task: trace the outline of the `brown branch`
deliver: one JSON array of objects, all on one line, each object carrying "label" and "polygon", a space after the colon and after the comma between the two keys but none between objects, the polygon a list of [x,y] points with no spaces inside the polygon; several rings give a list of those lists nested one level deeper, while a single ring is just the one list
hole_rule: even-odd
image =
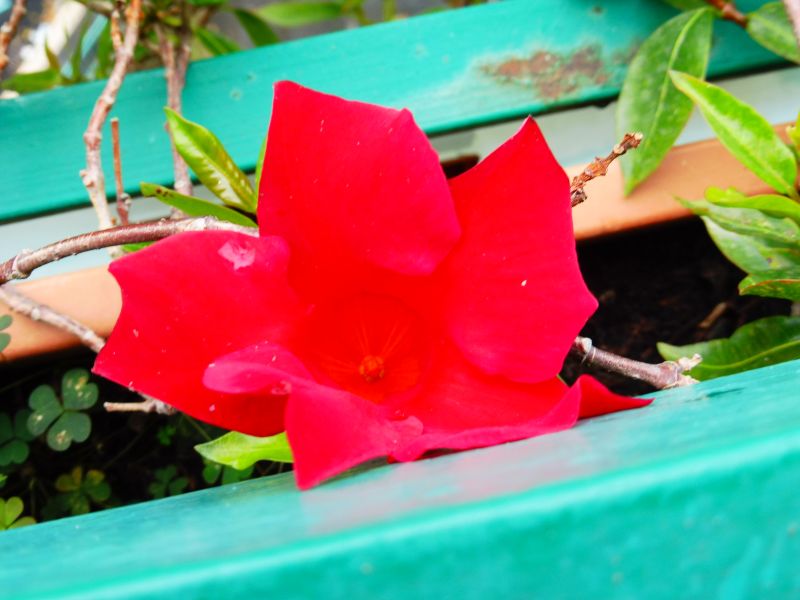
[{"label": "brown branch", "polygon": [[723,0],[706,0],[707,3],[720,11],[722,18],[730,21],[738,25],[743,28],[747,27],[748,19],[746,15],[739,11],[734,2]]},{"label": "brown branch", "polygon": [[166,220],[116,227],[87,233],[53,243],[37,250],[24,250],[12,258],[0,264],[0,286],[11,280],[27,278],[35,269],[69,256],[92,250],[128,244],[156,241],[178,233],[189,231],[222,230],[242,233],[256,237],[258,233],[255,228],[244,227],[227,222],[219,221],[210,217],[201,217],[181,220]]},{"label": "brown branch", "polygon": [[138,40],[142,0],[131,0],[126,17],[126,29],[123,44],[116,50],[114,66],[103,90],[96,102],[83,138],[86,146],[87,165],[81,172],[81,176],[97,215],[100,229],[106,229],[113,226],[105,190],[105,183],[101,155],[102,128],[116,100],[119,90],[126,75]]},{"label": "brown branch", "polygon": [[9,62],[8,48],[17,32],[18,28],[27,11],[26,4],[26,0],[15,0],[8,20],[0,28],[0,75]]},{"label": "brown branch", "polygon": [[131,201],[130,197],[124,190],[122,175],[121,156],[119,129],[119,119],[115,117],[111,119],[112,142],[114,166],[116,197],[116,205],[121,225],[129,225],[129,210]]},{"label": "brown branch", "polygon": [[151,397],[143,395],[144,400],[140,402],[105,402],[104,407],[107,412],[133,412],[156,413],[166,415],[172,415],[177,413],[177,409],[163,402]]},{"label": "brown branch", "polygon": [[95,352],[99,352],[105,344],[105,340],[88,327],[75,320],[29,298],[9,285],[0,286],[0,299],[12,310],[26,316],[32,320],[48,324],[67,332],[79,338],[81,342]]},{"label": "brown branch", "polygon": [[788,16],[792,24],[795,37],[798,46],[800,46],[800,0],[783,0],[784,5]]},{"label": "brown branch", "polygon": [[702,360],[700,356],[696,354],[690,358],[681,358],[676,361],[668,361],[657,364],[644,363],[616,355],[594,347],[591,339],[583,337],[577,337],[574,341],[570,351],[582,358],[584,363],[631,378],[643,381],[658,389],[664,389],[689,385],[698,382],[683,373],[698,365]]},{"label": "brown branch", "polygon": [[583,187],[590,181],[595,178],[606,174],[609,166],[612,162],[623,155],[630,150],[638,147],[643,139],[643,134],[639,133],[626,133],[621,141],[612,150],[606,157],[598,157],[593,161],[579,174],[573,178],[570,188],[571,198],[571,206],[574,207],[585,201],[587,197]]}]

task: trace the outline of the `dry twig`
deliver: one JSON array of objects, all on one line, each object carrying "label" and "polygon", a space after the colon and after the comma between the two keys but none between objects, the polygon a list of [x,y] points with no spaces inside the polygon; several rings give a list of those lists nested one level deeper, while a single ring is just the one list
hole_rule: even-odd
[{"label": "dry twig", "polygon": [[626,133],[622,140],[618,143],[606,157],[598,157],[593,161],[579,174],[573,178],[570,188],[571,198],[571,205],[574,207],[585,201],[587,197],[583,187],[590,181],[595,178],[606,174],[609,166],[612,162],[623,155],[630,150],[638,147],[643,138],[643,134],[639,133]]},{"label": "dry twig", "polygon": [[730,21],[738,25],[743,28],[747,27],[748,20],[747,16],[738,10],[734,2],[725,0],[706,0],[707,3],[720,11],[722,18]]},{"label": "dry twig", "polygon": [[2,285],[0,289],[0,298],[11,310],[22,314],[35,321],[46,323],[75,336],[85,345],[95,352],[99,352],[105,344],[105,340],[88,327],[75,320],[31,299],[9,285]]},{"label": "dry twig", "polygon": [[658,389],[665,389],[689,385],[698,382],[693,378],[683,373],[690,370],[701,362],[701,357],[696,354],[691,358],[682,358],[675,361],[667,361],[657,364],[644,363],[616,355],[594,347],[591,339],[583,337],[578,337],[574,340],[571,351],[581,357],[584,363],[631,378],[643,381]]},{"label": "dry twig", "polygon": [[116,196],[116,205],[121,225],[129,225],[129,220],[130,197],[124,190],[122,175],[121,156],[119,132],[119,119],[115,117],[110,120],[111,125],[114,168]]},{"label": "dry twig", "polygon": [[20,24],[27,11],[26,4],[26,0],[15,0],[8,20],[0,28],[0,75],[10,61],[7,52],[11,42],[16,34]]},{"label": "dry twig", "polygon": [[176,414],[177,410],[171,406],[152,397],[141,395],[145,399],[140,402],[105,402],[104,407],[107,412],[133,412],[156,413],[166,415]]},{"label": "dry twig", "polygon": [[113,226],[105,190],[105,179],[102,166],[101,152],[102,128],[116,100],[119,90],[126,75],[138,40],[141,11],[141,0],[131,0],[126,17],[126,29],[123,44],[116,50],[114,66],[103,90],[94,107],[86,130],[83,137],[86,147],[87,164],[85,169],[81,171],[81,176],[97,215],[100,229],[106,229]]},{"label": "dry twig", "polygon": [[93,250],[126,244],[150,242],[162,239],[178,233],[190,231],[223,230],[258,236],[256,228],[244,227],[209,217],[200,217],[180,220],[166,220],[122,226],[83,234],[57,242],[36,250],[24,250],[12,258],[0,264],[0,285],[15,279],[25,279],[37,268],[66,257]]}]

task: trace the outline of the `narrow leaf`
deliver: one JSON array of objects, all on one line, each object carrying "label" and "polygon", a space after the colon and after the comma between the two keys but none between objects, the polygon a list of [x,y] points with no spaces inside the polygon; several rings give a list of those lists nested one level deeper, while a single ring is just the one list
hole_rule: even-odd
[{"label": "narrow leaf", "polygon": [[277,43],[280,41],[278,37],[266,21],[261,18],[256,14],[250,11],[242,9],[234,9],[233,13],[241,26],[247,34],[254,46],[258,47]]},{"label": "narrow leaf", "polygon": [[263,438],[246,435],[238,432],[230,432],[214,440],[195,446],[196,450],[204,457],[217,463],[233,467],[238,470],[243,470],[261,460],[267,460],[277,462],[293,462],[291,450],[285,433]]},{"label": "narrow leaf", "polygon": [[142,182],[140,186],[142,196],[153,197],[164,203],[181,211],[187,215],[195,217],[210,216],[222,220],[249,227],[257,227],[255,221],[233,209],[198,198],[181,194],[173,190],[160,185]]},{"label": "narrow leaf", "polygon": [[757,195],[749,197],[732,188],[725,190],[713,187],[706,190],[705,195],[706,199],[714,205],[726,207],[755,209],[774,217],[784,217],[789,218],[800,224],[800,204],[784,196],[771,194]]},{"label": "narrow leaf", "polygon": [[342,5],[336,2],[281,2],[266,5],[255,11],[258,15],[271,24],[284,27],[296,27],[333,19],[342,16]]},{"label": "narrow leaf", "polygon": [[256,194],[248,178],[235,163],[216,136],[207,129],[196,123],[189,121],[170,109],[165,108],[170,129],[176,148],[200,181],[227,205],[236,207],[250,213],[256,213]]},{"label": "narrow leaf", "polygon": [[667,4],[676,8],[680,10],[692,10],[702,8],[708,4],[703,0],[662,0]]},{"label": "narrow leaf", "polygon": [[242,50],[235,41],[223,35],[201,27],[197,27],[194,32],[197,37],[206,49],[215,56],[218,56],[235,52]]},{"label": "narrow leaf", "polygon": [[739,285],[739,292],[743,295],[753,295],[787,299],[794,302],[800,301],[800,265],[796,269],[774,269],[769,271],[749,274]]},{"label": "narrow leaf", "polygon": [[670,74],[675,85],[697,105],[720,140],[735,157],[764,181],[780,193],[796,197],[795,182],[797,175],[797,165],[792,152],[781,140],[768,122],[753,108],[719,87],[686,74],[673,71]]},{"label": "narrow leaf", "polygon": [[644,138],[636,152],[631,153],[621,161],[625,179],[625,192],[628,193],[651,174],[661,162],[683,129],[692,111],[692,102],[672,85],[669,75],[670,70],[682,71],[700,77],[705,75],[710,50],[712,29],[712,10],[706,8],[677,15],[659,27],[642,45],[631,63],[619,97],[617,112],[617,133],[619,139],[627,132],[637,131],[644,133]]},{"label": "narrow leaf", "polygon": [[703,361],[688,373],[694,378],[705,380],[779,363],[800,357],[800,317],[773,316],[761,319],[747,324],[739,328],[731,337],[683,346],[675,346],[663,343],[658,343],[658,351],[665,360],[672,360],[697,353],[703,357]]},{"label": "narrow leaf", "polygon": [[747,15],[747,23],[746,30],[751,37],[761,45],[776,54],[796,63],[800,63],[800,48],[796,39],[783,2],[776,1],[764,4],[755,11]]},{"label": "narrow leaf", "polygon": [[16,74],[0,83],[0,89],[14,91],[22,94],[38,92],[48,90],[61,84],[62,78],[60,71],[52,68],[49,68],[44,70],[30,73]]},{"label": "narrow leaf", "polygon": [[95,71],[95,78],[99,79],[103,79],[108,77],[113,67],[113,42],[110,33],[110,21],[103,29],[97,41],[96,50],[96,55],[97,63]]}]

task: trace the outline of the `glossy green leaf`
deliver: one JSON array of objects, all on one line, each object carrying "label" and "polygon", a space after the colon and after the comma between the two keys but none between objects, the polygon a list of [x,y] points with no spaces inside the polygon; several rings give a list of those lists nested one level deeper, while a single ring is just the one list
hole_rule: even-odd
[{"label": "glossy green leaf", "polygon": [[651,174],[661,162],[680,134],[693,110],[692,101],[674,87],[669,76],[669,70],[677,70],[701,77],[705,74],[710,50],[713,18],[711,9],[706,8],[680,14],[663,24],[640,47],[629,67],[619,98],[616,120],[618,139],[627,132],[642,132],[645,138],[635,152],[629,153],[621,162],[625,179],[625,192],[628,193]]},{"label": "glossy green leaf", "polygon": [[296,27],[333,19],[342,16],[342,5],[336,2],[279,2],[264,6],[254,11],[264,20],[274,25],[285,27]]},{"label": "glossy green leaf", "polygon": [[247,435],[237,432],[230,432],[214,440],[195,446],[196,450],[204,457],[217,463],[230,466],[238,470],[243,470],[261,460],[265,460],[277,462],[294,462],[285,432],[264,438]]},{"label": "glossy green leaf", "polygon": [[164,203],[181,211],[187,215],[196,217],[205,216],[211,216],[218,219],[249,227],[257,227],[255,221],[233,209],[198,198],[183,195],[173,190],[160,185],[142,182],[140,187],[142,196],[153,197]]},{"label": "glossy green leaf", "polygon": [[774,269],[769,271],[749,274],[739,285],[739,292],[743,295],[753,295],[787,299],[796,302],[800,301],[800,257],[797,268],[789,269]]},{"label": "glossy green leaf", "polygon": [[751,37],[761,45],[776,54],[796,63],[800,63],[800,48],[793,32],[792,26],[782,1],[776,1],[764,4],[755,11],[747,15],[747,23],[746,30]]},{"label": "glossy green leaf", "polygon": [[164,108],[176,148],[200,181],[227,205],[242,209],[246,212],[256,213],[256,194],[248,178],[235,163],[216,136],[208,130],[200,125],[187,120],[170,109]]},{"label": "glossy green leaf", "polygon": [[241,26],[247,34],[254,46],[258,47],[277,43],[280,41],[277,35],[266,21],[253,12],[246,10],[237,8],[232,11]]},{"label": "glossy green leaf", "polygon": [[772,217],[786,217],[800,223],[800,203],[781,195],[767,194],[751,196],[747,196],[732,188],[722,189],[713,187],[706,190],[705,196],[708,201],[718,206],[734,208],[746,208],[759,210]]},{"label": "glossy green leaf", "polygon": [[99,390],[97,385],[90,382],[90,375],[88,371],[84,369],[72,369],[64,374],[62,381],[62,395],[64,408],[68,410],[84,410],[90,408],[96,403],[99,395]]},{"label": "glossy green leaf", "polygon": [[731,337],[683,346],[675,346],[663,343],[658,343],[658,351],[665,360],[672,360],[697,353],[703,357],[703,361],[688,373],[693,377],[704,380],[775,364],[800,357],[800,317],[772,316],[749,323],[739,328]]},{"label": "glossy green leaf", "polygon": [[52,68],[49,68],[44,70],[35,72],[20,74],[16,74],[0,82],[0,89],[14,91],[22,94],[38,92],[48,90],[54,88],[62,83],[62,77],[60,71]]},{"label": "glossy green leaf", "polygon": [[88,415],[78,412],[67,411],[60,416],[48,431],[46,439],[49,447],[56,451],[63,451],[69,448],[73,441],[78,442],[82,442],[88,439],[91,429],[91,421]]},{"label": "glossy green leaf", "polygon": [[798,196],[795,186],[797,167],[793,153],[782,141],[768,122],[753,108],[719,87],[686,74],[672,71],[670,74],[676,86],[691,99],[699,108],[723,145],[743,164],[774,189],[781,193],[797,198]]},{"label": "glossy green leaf", "polygon": [[32,411],[27,421],[28,429],[32,435],[37,436],[45,432],[48,426],[56,420],[63,412],[63,408],[57,397],[53,388],[47,385],[41,385],[33,390],[29,398],[29,405]]},{"label": "glossy green leaf", "polygon": [[202,27],[197,27],[194,32],[198,40],[202,43],[205,48],[215,56],[218,56],[235,52],[242,50],[235,41],[221,34]]}]

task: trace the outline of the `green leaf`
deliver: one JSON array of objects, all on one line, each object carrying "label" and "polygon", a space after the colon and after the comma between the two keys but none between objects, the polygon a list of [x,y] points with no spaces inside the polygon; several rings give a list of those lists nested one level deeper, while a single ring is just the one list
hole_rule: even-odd
[{"label": "green leaf", "polygon": [[196,36],[206,49],[215,56],[218,56],[240,51],[241,49],[235,41],[223,35],[201,27],[197,27],[194,32]]},{"label": "green leaf", "polygon": [[758,43],[769,50],[795,63],[800,63],[800,48],[793,32],[792,26],[782,1],[776,1],[764,4],[755,11],[747,15],[747,23],[746,30],[751,37]]},{"label": "green leaf", "polygon": [[247,177],[234,162],[215,135],[205,128],[184,118],[168,108],[164,108],[176,148],[201,182],[226,204],[254,214],[257,203],[255,191]]},{"label": "green leaf", "polygon": [[6,329],[7,328],[12,324],[13,320],[12,316],[10,315],[1,315],[0,318],[0,330]]},{"label": "green leaf", "polygon": [[211,216],[215,218],[248,227],[258,227],[254,220],[230,208],[207,201],[199,198],[183,195],[175,191],[160,185],[142,182],[140,186],[142,196],[154,197],[160,201],[181,211],[187,215],[196,217],[203,216]]},{"label": "green leaf", "polygon": [[280,40],[267,22],[251,11],[236,8],[232,11],[241,26],[247,34],[254,46],[258,47],[278,43]]},{"label": "green leaf", "polygon": [[95,71],[95,79],[103,79],[108,77],[113,67],[113,43],[110,32],[110,21],[103,29],[97,40],[96,51],[96,55],[97,63]]},{"label": "green leaf", "polygon": [[50,48],[45,40],[44,46],[45,54],[50,68],[60,71],[61,67],[60,62],[58,57]]},{"label": "green leaf", "polygon": [[786,131],[789,138],[794,147],[794,151],[799,163],[800,161],[800,114],[798,114],[798,117],[794,125],[787,126]]},{"label": "green leaf", "polygon": [[667,4],[676,8],[680,10],[692,10],[702,8],[707,5],[706,0],[662,0]]},{"label": "green leaf", "polygon": [[58,451],[65,451],[74,442],[83,442],[88,438],[91,431],[91,420],[88,415],[78,412],[68,411],[61,415],[58,419],[47,432],[47,442],[51,449]]},{"label": "green leaf", "polygon": [[265,136],[260,148],[258,160],[256,165],[255,178],[255,184],[256,190],[261,190],[261,180],[264,160],[267,147],[268,136]]},{"label": "green leaf", "polygon": [[70,58],[71,73],[70,82],[73,83],[78,83],[84,80],[81,71],[81,64],[83,56],[83,42],[88,28],[84,26],[78,37],[76,45]]},{"label": "green leaf", "polygon": [[286,434],[282,433],[268,437],[257,437],[235,432],[230,432],[214,440],[195,446],[196,450],[204,457],[217,463],[230,466],[238,470],[243,470],[261,460],[265,460],[277,462],[294,462]]},{"label": "green leaf", "polygon": [[90,375],[88,371],[84,369],[72,369],[64,374],[62,381],[62,389],[63,405],[66,410],[84,410],[94,406],[98,399],[99,394],[98,385],[89,382]]},{"label": "green leaf", "polygon": [[24,509],[24,505],[22,501],[19,497],[12,497],[7,500],[0,499],[0,528],[8,530],[22,513]]},{"label": "green leaf", "polygon": [[675,85],[684,93],[695,102],[720,140],[737,159],[769,185],[781,193],[799,198],[794,186],[797,175],[797,165],[792,152],[781,140],[768,122],[753,108],[719,87],[685,74],[672,71],[670,74]]},{"label": "green leaf", "polygon": [[31,434],[35,436],[41,435],[47,428],[52,423],[63,413],[63,408],[57,397],[53,388],[47,385],[42,385],[33,390],[29,398],[29,406],[33,411],[28,418],[27,426]]},{"label": "green leaf", "polygon": [[800,301],[800,259],[797,268],[787,269],[774,269],[769,271],[757,273],[750,273],[739,285],[739,292],[743,295],[753,295],[787,299],[796,302]]},{"label": "green leaf", "polygon": [[70,492],[79,490],[83,480],[83,470],[81,466],[76,466],[69,473],[58,476],[55,482],[56,489],[60,492]]},{"label": "green leaf", "polygon": [[705,195],[706,199],[714,205],[726,207],[755,209],[774,217],[784,217],[789,218],[800,224],[800,204],[784,196],[771,194],[757,195],[749,197],[732,188],[725,190],[719,188],[711,187],[706,190]]},{"label": "green leaf", "polygon": [[86,475],[82,488],[86,493],[94,502],[99,503],[107,501],[111,494],[111,489],[109,485],[105,480],[105,474],[101,471],[90,468]]},{"label": "green leaf", "polygon": [[665,360],[672,360],[697,353],[703,357],[703,361],[688,373],[701,381],[779,363],[789,360],[800,358],[800,317],[775,316],[761,319],[742,326],[731,337],[683,346],[675,346],[663,343],[658,343],[658,351]]},{"label": "green leaf", "polygon": [[20,74],[16,74],[0,83],[0,89],[14,91],[22,94],[38,92],[48,90],[54,88],[62,83],[62,77],[60,71],[52,68],[49,68],[44,70],[35,72]]},{"label": "green leaf", "polygon": [[274,25],[285,27],[296,27],[333,19],[342,16],[342,7],[340,3],[334,2],[280,2],[267,5],[255,11],[261,18]]},{"label": "green leaf", "polygon": [[0,353],[2,353],[9,345],[11,341],[11,336],[6,333],[0,333]]},{"label": "green leaf", "polygon": [[670,70],[677,70],[701,77],[705,74],[711,45],[712,23],[712,10],[706,8],[680,14],[661,25],[642,45],[630,65],[619,98],[617,110],[617,133],[620,138],[627,132],[642,132],[644,137],[640,146],[621,161],[625,179],[625,194],[629,193],[657,168],[682,131],[692,111],[692,102],[672,85],[669,75]]}]

